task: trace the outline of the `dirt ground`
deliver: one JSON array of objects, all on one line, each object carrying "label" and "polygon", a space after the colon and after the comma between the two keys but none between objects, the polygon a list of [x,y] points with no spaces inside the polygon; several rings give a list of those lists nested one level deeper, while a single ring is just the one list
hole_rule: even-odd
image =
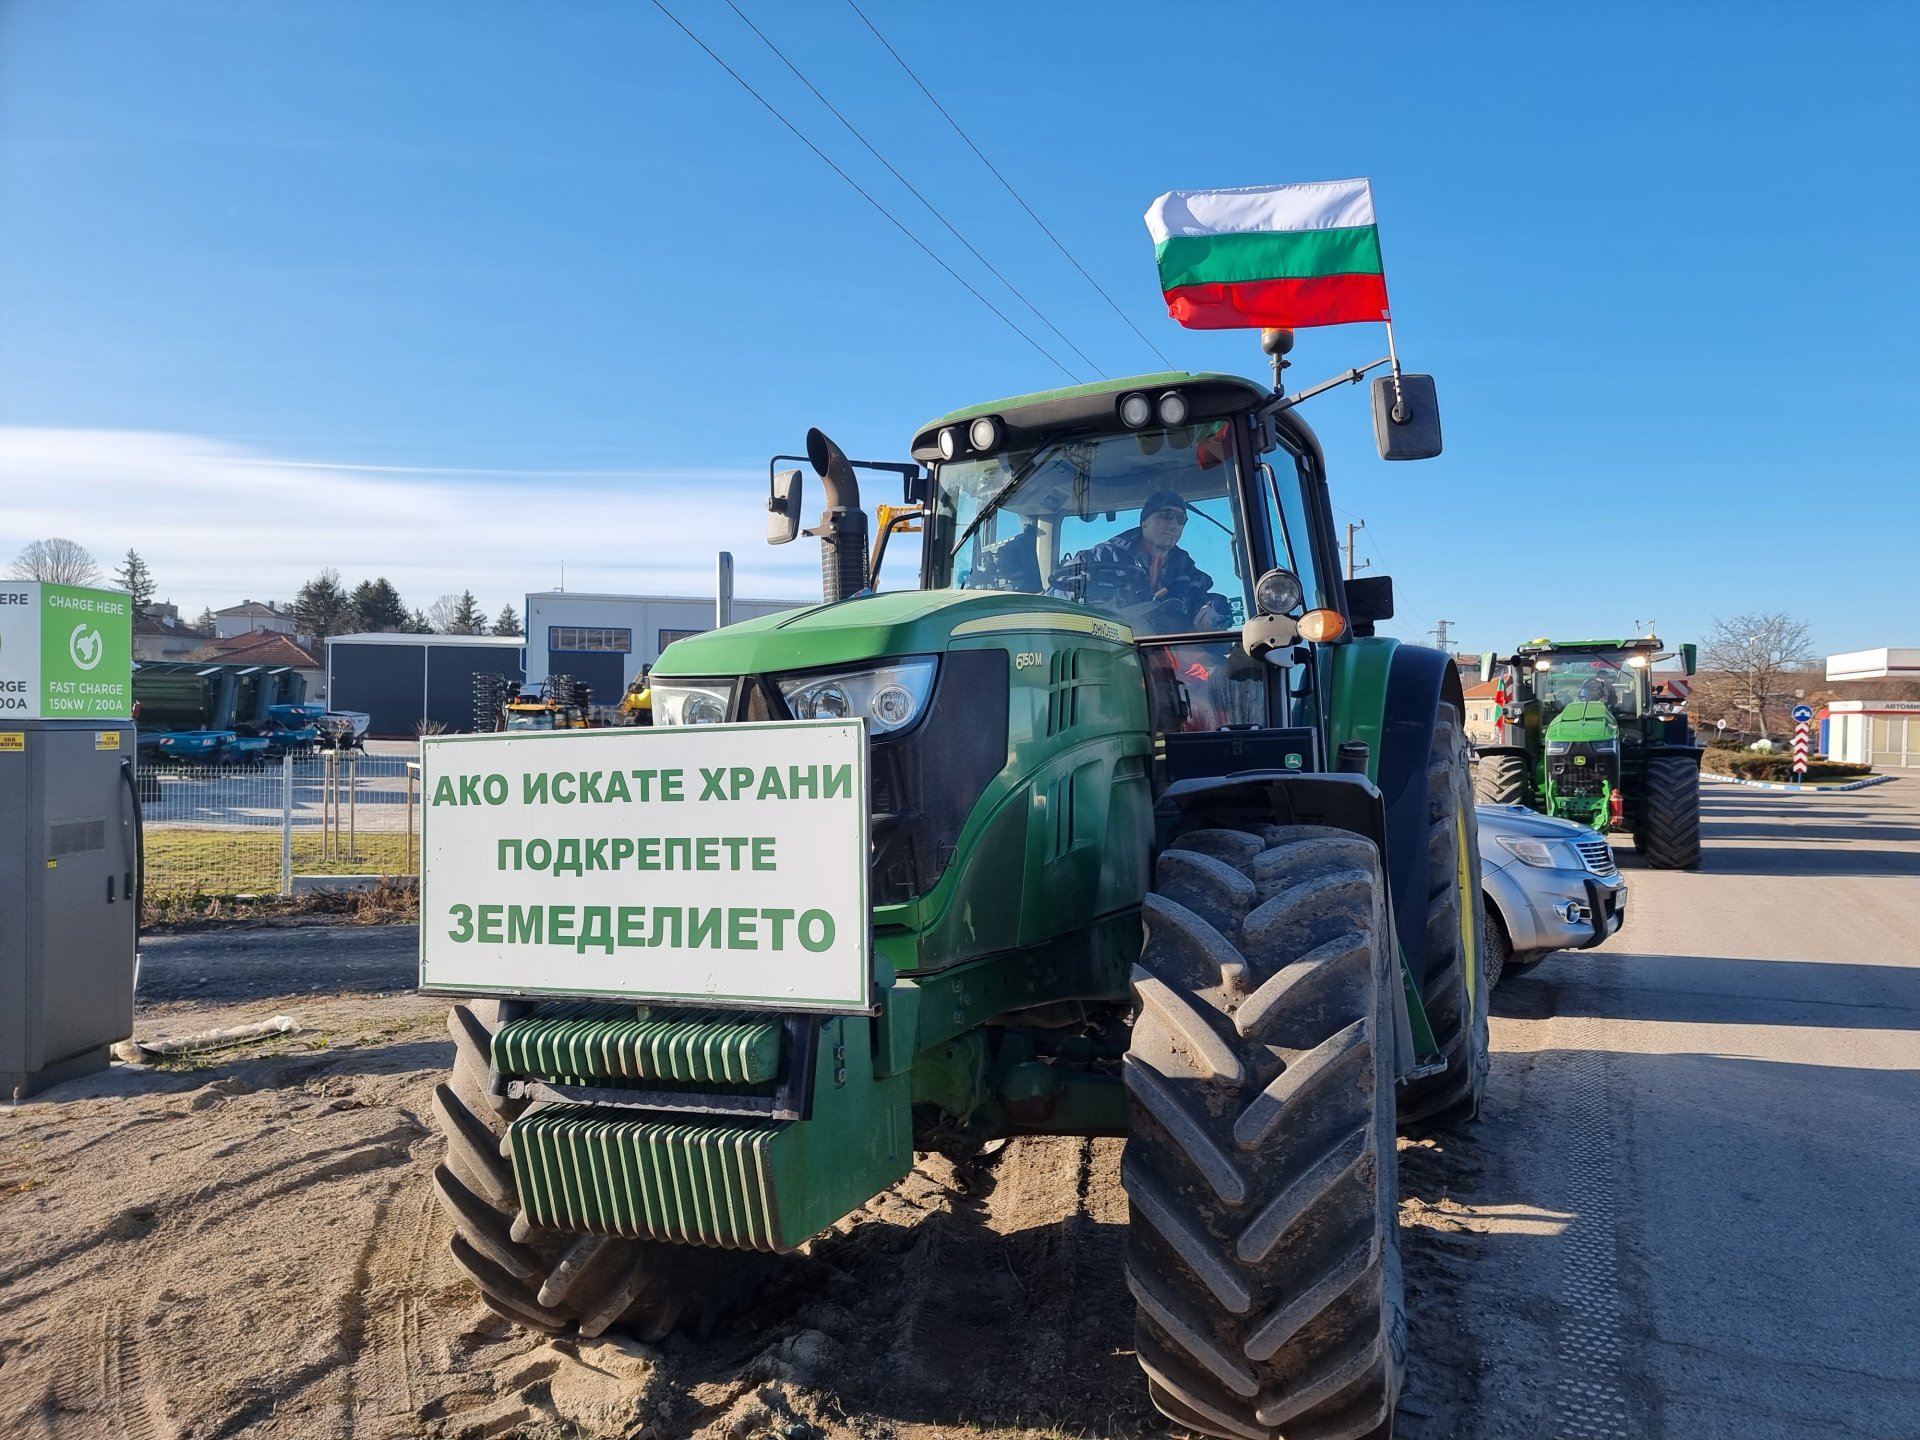
[{"label": "dirt ground", "polygon": [[[986,1166],[925,1157],[908,1179],[790,1259],[773,1261],[748,1313],[722,1332],[649,1346],[625,1339],[555,1341],[516,1330],[478,1305],[451,1261],[427,1177],[442,1148],[430,1125],[430,1092],[452,1057],[441,1001],[413,995],[414,930],[392,928],[268,928],[149,938],[144,944],[137,1034],[144,1040],[289,1014],[300,1030],[192,1062],[114,1068],[0,1112],[0,1433],[22,1440],[225,1440],[229,1437],[485,1437],[922,1440],[959,1435],[1144,1437],[1171,1434],[1150,1407],[1132,1353],[1132,1302],[1121,1277],[1126,1203],[1118,1180],[1119,1141],[1019,1140]],[[1481,1171],[1477,1139],[1401,1144],[1403,1234],[1414,1357],[1398,1433],[1413,1440],[1463,1435],[1479,1375],[1456,1311],[1480,1243],[1465,1201]]]}]

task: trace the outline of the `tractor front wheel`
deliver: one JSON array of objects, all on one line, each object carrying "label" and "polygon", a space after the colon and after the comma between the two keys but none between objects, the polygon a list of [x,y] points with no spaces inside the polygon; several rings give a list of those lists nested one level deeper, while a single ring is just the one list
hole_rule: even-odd
[{"label": "tractor front wheel", "polygon": [[1640,851],[1651,868],[1697,870],[1701,862],[1699,766],[1694,758],[1682,755],[1655,755],[1648,760],[1645,773],[1645,817],[1637,838]]},{"label": "tractor front wheel", "polygon": [[1491,754],[1482,756],[1476,762],[1474,776],[1475,799],[1478,803],[1500,805],[1524,805],[1526,800],[1527,763],[1524,757],[1510,754]]},{"label": "tractor front wheel", "polygon": [[1191,830],[1161,855],[1144,910],[1147,939],[1132,981],[1138,1014],[1124,1067],[1130,1120],[1122,1177],[1129,1197],[1128,1282],[1137,1302],[1136,1347],[1155,1405],[1176,1423],[1205,1435],[1265,1440],[1313,1435],[1331,1440],[1388,1433],[1404,1367],[1406,1337],[1398,1254],[1393,1081],[1393,989],[1399,978],[1386,930],[1385,887],[1377,851],[1364,837],[1319,826]]},{"label": "tractor front wheel", "polygon": [[1480,882],[1477,822],[1464,738],[1453,706],[1443,703],[1438,709],[1427,774],[1428,820],[1426,956],[1422,1000],[1445,1070],[1407,1083],[1399,1092],[1400,1123],[1444,1124],[1476,1117],[1489,1068],[1489,980],[1486,973],[1484,902]]},{"label": "tractor front wheel", "polygon": [[509,1124],[528,1108],[525,1103],[492,1096],[489,1087],[491,1036],[500,1023],[500,1001],[469,1001],[452,1006],[448,1024],[456,1046],[450,1077],[434,1090],[433,1111],[448,1148],[431,1176],[436,1197],[452,1225],[451,1253],[490,1310],[530,1329],[594,1337],[616,1324],[645,1340],[657,1340],[678,1326],[699,1326],[740,1288],[732,1273],[750,1257],[618,1237],[566,1234],[529,1228],[522,1214],[515,1178],[505,1143]]}]

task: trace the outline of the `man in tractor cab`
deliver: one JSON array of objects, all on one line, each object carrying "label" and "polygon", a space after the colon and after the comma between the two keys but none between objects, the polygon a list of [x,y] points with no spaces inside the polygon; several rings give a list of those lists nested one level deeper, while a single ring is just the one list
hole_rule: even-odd
[{"label": "man in tractor cab", "polygon": [[1178,544],[1188,520],[1188,501],[1175,490],[1158,490],[1148,496],[1141,509],[1141,524],[1068,557],[1056,570],[1046,592],[1052,596],[1124,611],[1146,611],[1156,628],[1165,631],[1217,630],[1231,624],[1231,610],[1224,598],[1213,591],[1213,581]]}]

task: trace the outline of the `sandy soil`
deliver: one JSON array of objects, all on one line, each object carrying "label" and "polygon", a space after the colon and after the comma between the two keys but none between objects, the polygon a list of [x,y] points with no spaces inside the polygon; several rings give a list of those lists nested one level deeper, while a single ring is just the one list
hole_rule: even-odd
[{"label": "sandy soil", "polygon": [[[921,1440],[958,1435],[1138,1437],[1168,1434],[1148,1403],[1131,1351],[1132,1305],[1121,1275],[1126,1208],[1118,1177],[1119,1142],[1016,1141],[989,1163],[958,1168],[937,1156],[795,1258],[773,1261],[747,1314],[722,1332],[651,1347],[628,1340],[559,1343],[512,1329],[477,1304],[445,1252],[448,1233],[427,1184],[441,1145],[431,1130],[429,1095],[451,1057],[441,1002],[414,995],[411,927],[220,932],[150,940],[144,948],[139,1033],[146,1040],[289,1013],[303,1028],[193,1065],[121,1066],[0,1113],[0,1433],[23,1440],[224,1440],[228,1437],[654,1437]],[[1480,1238],[1460,1216],[1480,1169],[1475,1140],[1402,1145],[1403,1224],[1415,1358],[1400,1433],[1421,1440],[1454,1435],[1473,1404],[1476,1371],[1455,1311]]]}]

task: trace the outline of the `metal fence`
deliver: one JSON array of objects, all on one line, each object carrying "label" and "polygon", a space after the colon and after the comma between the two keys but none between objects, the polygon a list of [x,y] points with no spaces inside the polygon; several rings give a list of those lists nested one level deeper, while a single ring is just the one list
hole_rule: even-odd
[{"label": "metal fence", "polygon": [[403,755],[373,755],[352,750],[286,757],[259,767],[143,765],[139,773],[145,832],[145,886],[147,896],[292,894],[297,876],[410,875],[417,873],[417,764]]}]

